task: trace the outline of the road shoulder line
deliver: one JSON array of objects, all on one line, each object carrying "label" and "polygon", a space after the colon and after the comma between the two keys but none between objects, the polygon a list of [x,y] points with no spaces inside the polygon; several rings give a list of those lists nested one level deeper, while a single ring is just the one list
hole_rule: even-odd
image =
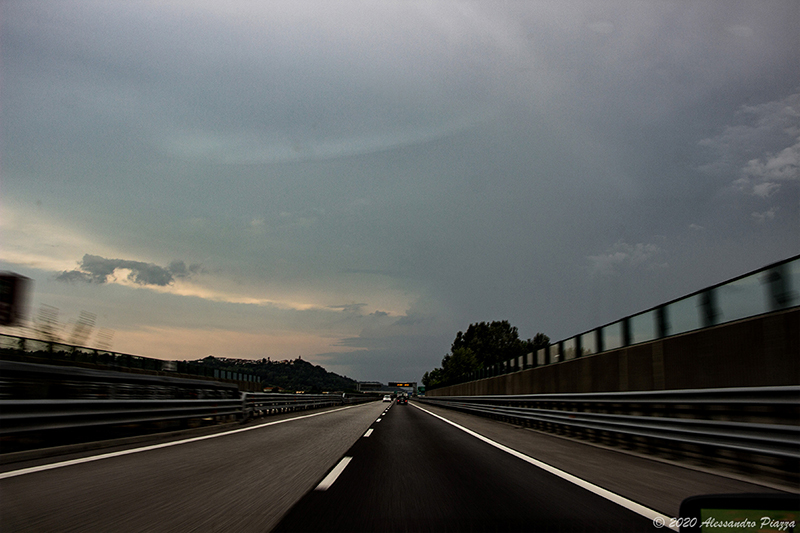
[{"label": "road shoulder line", "polygon": [[411,404],[416,408],[449,424],[486,443],[563,479],[649,519],[654,520],[658,518],[664,519],[666,515],[644,506],[615,493],[533,458],[488,438],[415,404]]},{"label": "road shoulder line", "polygon": [[0,480],[43,471],[117,457],[174,446],[240,433],[296,420],[319,416],[352,408],[363,404],[357,404],[326,411],[279,420],[229,431],[152,445],[139,448],[135,448],[75,459],[4,472],[0,473]]}]

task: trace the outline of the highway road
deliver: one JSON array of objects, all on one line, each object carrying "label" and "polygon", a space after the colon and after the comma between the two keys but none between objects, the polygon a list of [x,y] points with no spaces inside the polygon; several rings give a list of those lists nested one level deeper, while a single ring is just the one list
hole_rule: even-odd
[{"label": "highway road", "polygon": [[[305,494],[364,432],[381,412],[383,405],[374,402],[350,407],[287,414],[258,420],[238,429],[238,433],[216,432],[214,437],[39,471],[34,470],[73,460],[81,461],[108,454],[142,450],[142,445],[19,464],[5,464],[0,471],[0,530],[5,531],[33,531],[40,532],[73,531],[100,532],[145,531],[152,532],[213,531],[268,532],[292,504]],[[154,444],[160,446],[176,443],[172,440]]]},{"label": "highway road", "polygon": [[315,490],[305,496],[278,525],[276,532],[309,531],[349,532],[354,531],[605,531],[654,531],[652,520],[639,515],[614,502],[590,492],[499,449],[415,407],[410,405],[394,405],[373,427],[370,435],[359,440],[346,454],[352,459],[333,484],[325,490]]},{"label": "highway road", "polygon": [[3,531],[584,531],[657,531],[652,518],[676,516],[681,499],[693,494],[729,492],[763,492],[771,489],[747,482],[583,444],[473,416],[413,402],[407,405],[376,403],[268,418],[192,440],[165,439],[144,449],[141,445],[5,465],[0,470],[0,526]]}]

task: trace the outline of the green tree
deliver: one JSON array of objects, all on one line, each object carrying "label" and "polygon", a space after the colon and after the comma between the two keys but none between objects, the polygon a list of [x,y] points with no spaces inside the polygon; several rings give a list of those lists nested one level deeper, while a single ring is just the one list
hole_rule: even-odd
[{"label": "green tree", "polygon": [[443,379],[446,381],[454,380],[465,374],[467,374],[479,369],[480,367],[473,351],[468,348],[456,348],[452,353],[445,356],[442,361],[442,369]]},{"label": "green tree", "polygon": [[537,333],[532,339],[528,339],[526,343],[527,344],[526,348],[525,353],[536,353],[539,349],[547,347],[550,343],[550,340],[548,336],[542,333]]},{"label": "green tree", "polygon": [[549,342],[546,336],[540,333],[533,340],[523,341],[519,338],[518,329],[510,325],[506,319],[502,321],[484,322],[470,325],[466,332],[459,331],[451,347],[451,352],[464,348],[470,349],[474,354],[479,367],[485,367],[523,355],[532,351],[531,347],[539,342]]},{"label": "green tree", "polygon": [[428,388],[432,386],[436,386],[444,381],[443,377],[442,368],[435,368],[429,372],[425,372],[421,380],[423,384]]},{"label": "green tree", "polygon": [[510,325],[509,321],[482,322],[470,325],[466,332],[459,331],[451,346],[451,352],[443,358],[441,367],[425,373],[421,382],[427,387],[458,380],[462,376],[491,365],[533,352],[548,345],[550,339],[542,333],[537,333],[534,338],[524,341],[520,339],[517,328]]}]

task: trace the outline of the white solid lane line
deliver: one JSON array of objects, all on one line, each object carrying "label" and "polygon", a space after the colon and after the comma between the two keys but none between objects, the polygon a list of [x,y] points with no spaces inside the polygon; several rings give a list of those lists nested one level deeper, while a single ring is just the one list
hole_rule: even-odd
[{"label": "white solid lane line", "polygon": [[315,489],[319,491],[324,491],[328,489],[336,480],[340,474],[341,474],[352,459],[353,457],[345,456],[323,480],[319,484]]},{"label": "white solid lane line", "polygon": [[372,434],[373,430],[372,428],[371,428],[367,430],[367,432],[362,436],[364,437],[368,437]]},{"label": "white solid lane line", "polygon": [[653,520],[660,518],[664,519],[665,515],[587,481],[554,467],[492,440],[456,423],[416,405],[411,404],[415,407],[495,447],[559,477],[606,499],[624,507],[640,515]]},{"label": "white solid lane line", "polygon": [[238,429],[220,433],[163,443],[144,447],[125,450],[71,460],[48,464],[17,470],[0,473],[0,480],[27,474],[95,461],[163,448],[225,436],[301,419],[306,418],[323,415],[355,407],[357,405],[352,405],[333,410],[290,418]]}]

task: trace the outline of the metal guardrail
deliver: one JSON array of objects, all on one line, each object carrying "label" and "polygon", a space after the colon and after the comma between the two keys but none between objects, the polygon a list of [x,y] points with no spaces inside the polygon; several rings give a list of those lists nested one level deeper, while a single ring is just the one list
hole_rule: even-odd
[{"label": "metal guardrail", "polygon": [[423,402],[481,415],[500,418],[545,429],[565,428],[580,433],[609,433],[629,438],[655,439],[666,444],[689,444],[796,460],[800,459],[800,386],[771,387],[608,393],[431,397],[420,398]]},{"label": "metal guardrail", "polygon": [[240,393],[235,385],[210,381],[162,376],[152,376],[109,371],[8,361],[0,361],[0,441],[3,453],[20,449],[126,436],[171,427],[218,421],[247,420],[253,417],[376,400],[377,397],[347,397],[343,394],[317,394]]},{"label": "metal guardrail", "polygon": [[115,369],[125,368],[171,374],[179,374],[224,380],[255,383],[260,383],[260,379],[257,375],[239,371],[232,371],[210,367],[201,363],[186,361],[169,361],[107,350],[63,343],[58,341],[29,338],[0,332],[0,352],[5,351],[12,354],[18,353],[55,363],[63,362],[72,363],[87,363]]},{"label": "metal guardrail", "polygon": [[202,400],[61,400],[0,400],[0,436],[5,436],[31,432],[40,432],[64,430],[81,430],[92,428],[195,419],[227,417],[242,417],[242,401],[236,399]]},{"label": "metal guardrail", "polygon": [[361,403],[374,400],[376,398],[349,398],[336,394],[321,394],[317,395],[305,394],[298,395],[274,393],[244,393],[243,398],[243,418],[247,419],[256,416],[263,416],[298,410],[313,409],[346,404]]},{"label": "metal guardrail", "polygon": [[253,417],[334,406],[346,403],[359,403],[360,399],[347,399],[337,395],[314,395],[258,394],[244,393],[240,399],[183,399],[165,400],[161,399],[105,400],[100,399],[88,400],[84,399],[0,400],[0,437],[22,433],[64,430],[80,430],[91,428],[185,420],[230,417],[243,421]]},{"label": "metal guardrail", "polygon": [[57,399],[81,400],[186,399],[240,399],[240,392],[235,384],[165,375],[158,376],[132,373],[121,371],[92,369],[73,366],[52,365],[24,362],[0,360],[0,399],[26,400]]}]

